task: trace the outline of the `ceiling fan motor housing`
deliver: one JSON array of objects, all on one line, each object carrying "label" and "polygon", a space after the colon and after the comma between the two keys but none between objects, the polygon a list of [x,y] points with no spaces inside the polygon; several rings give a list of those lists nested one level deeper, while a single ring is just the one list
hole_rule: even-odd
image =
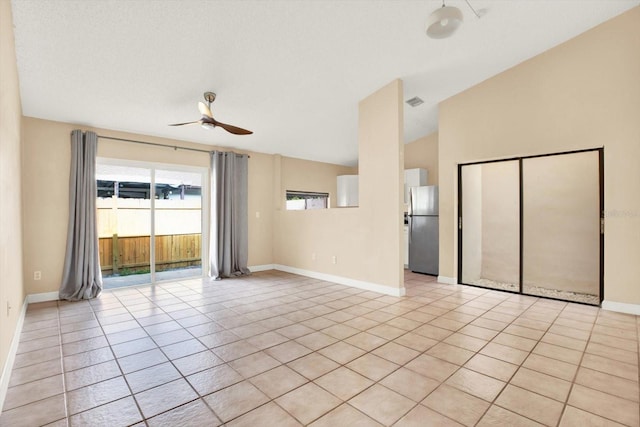
[{"label": "ceiling fan motor housing", "polygon": [[210,104],[215,101],[216,97],[216,94],[212,92],[209,91],[204,93],[204,99]]}]

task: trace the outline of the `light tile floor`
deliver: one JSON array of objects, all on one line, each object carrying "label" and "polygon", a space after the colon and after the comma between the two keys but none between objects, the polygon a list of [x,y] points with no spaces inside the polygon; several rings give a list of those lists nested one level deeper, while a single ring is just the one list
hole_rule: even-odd
[{"label": "light tile floor", "polygon": [[437,284],[432,277],[406,272],[407,297],[398,298],[271,270],[243,278],[213,282],[191,280],[103,292],[100,298],[84,303],[53,302],[29,305],[0,423],[4,426],[217,426],[379,426],[534,426],[639,425],[638,348],[638,318],[586,306],[469,287]]}]

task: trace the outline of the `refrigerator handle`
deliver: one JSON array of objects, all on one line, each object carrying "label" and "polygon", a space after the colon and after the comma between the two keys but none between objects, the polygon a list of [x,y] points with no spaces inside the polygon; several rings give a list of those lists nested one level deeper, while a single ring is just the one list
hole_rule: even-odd
[{"label": "refrigerator handle", "polygon": [[409,197],[408,214],[409,216],[413,215],[413,192],[411,191],[411,187],[409,187]]}]

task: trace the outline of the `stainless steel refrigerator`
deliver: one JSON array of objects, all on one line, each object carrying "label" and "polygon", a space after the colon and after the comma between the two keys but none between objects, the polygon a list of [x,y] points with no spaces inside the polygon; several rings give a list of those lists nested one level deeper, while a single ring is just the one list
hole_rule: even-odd
[{"label": "stainless steel refrigerator", "polygon": [[411,271],[433,275],[438,275],[439,261],[439,229],[438,206],[438,186],[422,186],[420,187],[410,187],[410,194],[408,216],[409,220],[408,224],[409,230],[409,268]]}]

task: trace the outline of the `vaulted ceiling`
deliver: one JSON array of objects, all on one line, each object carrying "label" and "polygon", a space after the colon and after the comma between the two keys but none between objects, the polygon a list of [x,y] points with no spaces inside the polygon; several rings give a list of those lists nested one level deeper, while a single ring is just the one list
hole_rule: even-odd
[{"label": "vaulted ceiling", "polygon": [[[425,36],[425,22],[430,13],[442,5],[440,0],[91,0],[12,0],[23,115],[27,116],[189,141],[347,165],[357,164],[357,117],[358,101],[397,77],[404,81],[405,100],[418,95],[425,103],[415,108],[405,105],[405,143],[437,131],[439,102],[640,4],[640,0],[468,0],[482,18],[477,18],[464,0],[447,0],[447,5],[458,7],[464,13],[464,25],[450,39],[434,40]],[[215,119],[255,131],[251,136],[234,136],[221,129],[206,130],[198,126],[171,127],[167,124],[199,119],[197,104],[208,89],[218,94],[212,108]]]}]

